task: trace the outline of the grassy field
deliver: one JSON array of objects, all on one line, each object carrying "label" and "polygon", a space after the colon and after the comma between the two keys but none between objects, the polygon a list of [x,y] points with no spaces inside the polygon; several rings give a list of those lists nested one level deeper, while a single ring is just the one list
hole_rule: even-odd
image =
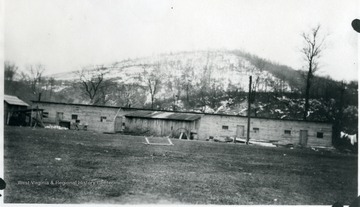
[{"label": "grassy field", "polygon": [[318,152],[306,149],[269,148],[257,146],[248,146],[241,144],[195,141],[173,140],[174,146],[151,146],[143,144],[145,138],[115,134],[103,134],[87,131],[66,131],[51,129],[35,129],[16,127],[5,127],[5,164],[5,180],[7,184],[4,194],[6,203],[125,203],[137,204],[141,203],[226,204],[324,204],[332,205],[336,200],[348,205],[357,195],[357,156]]}]

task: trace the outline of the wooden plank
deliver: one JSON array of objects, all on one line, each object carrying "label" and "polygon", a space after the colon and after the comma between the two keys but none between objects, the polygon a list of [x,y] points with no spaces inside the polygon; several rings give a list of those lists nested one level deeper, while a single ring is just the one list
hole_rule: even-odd
[{"label": "wooden plank", "polygon": [[168,138],[167,137],[168,143],[150,143],[147,137],[145,137],[146,143],[144,142],[142,143],[148,145],[163,146],[169,146],[174,145],[170,139]]},{"label": "wooden plank", "polygon": [[172,140],[171,142],[170,138],[168,138],[169,143],[172,145],[173,145]]}]

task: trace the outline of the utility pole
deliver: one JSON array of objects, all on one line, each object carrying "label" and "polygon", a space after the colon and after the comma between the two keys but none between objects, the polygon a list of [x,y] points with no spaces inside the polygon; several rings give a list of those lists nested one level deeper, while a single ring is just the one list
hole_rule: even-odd
[{"label": "utility pole", "polygon": [[251,105],[251,100],[250,102],[251,94],[251,90],[252,80],[252,76],[249,76],[249,84],[248,99],[248,111],[247,109],[248,113],[247,111],[248,118],[247,131],[247,138],[246,142],[247,146],[249,144],[250,134],[250,121]]},{"label": "utility pole", "polygon": [[40,92],[38,96],[38,101],[40,102],[41,101],[41,97],[42,93]]}]

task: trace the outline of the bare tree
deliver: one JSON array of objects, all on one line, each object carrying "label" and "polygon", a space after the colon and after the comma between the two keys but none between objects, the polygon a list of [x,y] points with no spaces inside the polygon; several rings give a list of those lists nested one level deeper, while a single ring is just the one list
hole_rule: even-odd
[{"label": "bare tree", "polygon": [[28,65],[26,69],[27,71],[27,73],[22,73],[22,80],[29,83],[32,91],[35,96],[40,100],[42,91],[41,85],[43,82],[43,74],[45,70],[45,69],[44,65],[40,64],[35,64],[37,65]]},{"label": "bare tree", "polygon": [[[155,96],[157,93],[159,89],[161,82],[161,78],[160,63],[155,63],[157,64],[147,65],[142,65],[143,71],[143,78],[145,78],[146,85],[149,90],[151,101],[151,106],[152,110],[154,108]],[[151,70],[153,71],[148,71]]]},{"label": "bare tree", "polygon": [[178,77],[171,75],[170,76],[170,81],[168,81],[166,85],[169,91],[172,95],[172,110],[175,111],[176,109],[176,102],[181,96],[181,88],[180,89],[179,91],[179,86],[181,87],[181,82],[179,77]]},{"label": "bare tree", "polygon": [[4,85],[5,93],[11,94],[15,91],[16,91],[18,87],[14,86],[14,79],[17,73],[18,68],[15,64],[10,62],[11,61],[5,61],[4,66]]},{"label": "bare tree", "polygon": [[319,34],[320,29],[320,25],[319,25],[314,28],[311,29],[311,32],[307,33],[303,33],[302,36],[304,42],[304,46],[301,50],[302,55],[303,55],[305,60],[307,63],[306,87],[305,94],[305,104],[303,116],[303,119],[306,120],[309,109],[309,101],[310,91],[314,74],[319,68],[319,62],[318,62],[324,47],[325,36],[321,37]]},{"label": "bare tree", "polygon": [[[257,110],[258,106],[257,95],[260,90],[263,89],[263,91],[266,91],[266,87],[268,86],[264,86],[266,82],[267,83],[269,81],[268,78],[261,77],[262,74],[266,66],[266,61],[263,59],[257,58],[259,59],[255,59],[253,65],[249,67],[249,69],[254,75],[254,77],[251,86],[251,97],[250,101],[255,105],[254,109],[254,113],[256,117],[257,115]],[[262,88],[259,87],[263,86],[262,87]]]},{"label": "bare tree", "polygon": [[10,62],[11,61],[5,61],[4,63],[4,67],[5,71],[4,76],[5,81],[9,81],[11,82],[13,81],[15,76],[17,73],[18,68],[15,64]]},{"label": "bare tree", "polygon": [[90,70],[86,68],[84,68],[80,71],[77,72],[82,88],[84,94],[90,99],[90,103],[93,104],[97,104],[102,100],[100,99],[106,97],[105,91],[106,93],[105,85],[106,87],[104,76],[107,72],[107,68],[103,66],[96,66],[94,69]]},{"label": "bare tree", "polygon": [[195,74],[194,75],[194,70],[191,62],[188,62],[185,67],[182,71],[181,78],[183,81],[182,86],[183,84],[183,89],[185,90],[186,94],[186,99],[188,105],[190,101],[190,91],[192,87],[192,82],[194,78]]},{"label": "bare tree", "polygon": [[50,93],[49,91],[50,98],[49,98],[51,101],[54,86],[55,84],[55,79],[52,77],[51,76],[48,80],[48,84],[50,87]]},{"label": "bare tree", "polygon": [[274,91],[276,96],[282,96],[283,93],[285,89],[285,81],[279,78],[278,78],[271,80],[272,79],[267,79],[267,83],[270,88]]},{"label": "bare tree", "polygon": [[120,89],[121,93],[119,94],[122,102],[121,104],[126,107],[130,107],[136,103],[137,99],[137,91],[139,87],[140,86],[134,83],[130,83],[132,84],[125,84],[120,87]]},{"label": "bare tree", "polygon": [[[200,81],[196,83],[195,88],[197,92],[196,93],[198,105],[200,104],[203,107],[210,104],[210,93],[216,93],[215,86],[216,79],[212,77],[213,75],[213,68],[214,66],[212,60],[213,57],[211,56],[210,52],[207,52],[206,60],[204,65],[203,66],[202,74],[199,76]],[[189,81],[191,81],[191,78],[189,78]]]},{"label": "bare tree", "polygon": [[184,68],[182,63],[179,59],[178,61],[171,61],[165,64],[166,69],[172,72],[168,75],[167,76],[168,80],[166,85],[168,90],[172,95],[172,110],[175,111],[176,109],[176,104],[179,99],[180,99],[182,94],[181,94],[183,87],[183,81],[181,76],[184,70]]},{"label": "bare tree", "polygon": [[53,94],[53,90],[55,85],[55,79],[52,77],[47,77],[49,78],[44,78],[43,81],[42,88],[46,87],[45,88],[44,93],[42,94],[43,99],[47,100],[51,100]]},{"label": "bare tree", "polygon": [[111,92],[112,90],[116,90],[116,87],[117,83],[111,80],[104,80],[100,86],[99,88],[99,92],[94,102],[97,104],[103,105],[107,104],[110,100],[112,100]]}]

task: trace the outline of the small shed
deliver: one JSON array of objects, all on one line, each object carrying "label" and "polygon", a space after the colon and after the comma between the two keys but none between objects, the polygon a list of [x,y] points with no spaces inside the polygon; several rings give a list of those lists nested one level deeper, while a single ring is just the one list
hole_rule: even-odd
[{"label": "small shed", "polygon": [[197,114],[183,113],[168,112],[158,111],[137,111],[125,115],[126,118],[125,123],[125,130],[129,132],[138,133],[149,134],[157,136],[164,136],[179,137],[182,132],[189,138],[191,133],[195,133],[198,131],[201,115]]},{"label": "small shed", "polygon": [[4,95],[4,121],[6,125],[12,124],[17,125],[21,124],[21,123],[25,122],[25,115],[22,113],[20,112],[25,110],[30,106],[22,100],[15,96],[8,95]]}]

